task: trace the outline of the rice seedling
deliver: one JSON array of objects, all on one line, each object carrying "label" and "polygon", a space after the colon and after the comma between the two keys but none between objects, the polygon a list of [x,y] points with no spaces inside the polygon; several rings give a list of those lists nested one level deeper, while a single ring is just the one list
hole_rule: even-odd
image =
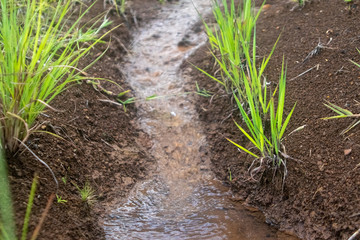
[{"label": "rice seedling", "polygon": [[122,104],[124,111],[125,112],[127,111],[127,107],[126,107],[127,105],[135,103],[136,99],[135,97],[130,97],[124,100],[119,97],[118,96],[117,101],[121,104]]},{"label": "rice seedling", "polygon": [[56,197],[57,203],[61,203],[62,204],[67,203],[67,200],[63,199],[62,198],[62,197],[56,194]]},{"label": "rice seedling", "polygon": [[[214,80],[223,85],[226,90],[232,93],[247,130],[239,124],[234,122],[240,131],[252,144],[256,150],[249,149],[229,139],[228,140],[237,147],[255,158],[249,170],[252,176],[260,171],[266,163],[271,164],[275,171],[283,167],[284,180],[287,174],[286,161],[287,156],[284,152],[282,144],[283,137],[295,107],[295,104],[289,113],[285,118],[285,108],[286,70],[284,58],[278,84],[275,90],[271,91],[268,85],[264,72],[274,52],[276,46],[280,37],[277,40],[268,56],[262,59],[260,64],[257,63],[256,46],[256,22],[262,9],[255,13],[251,0],[244,0],[236,10],[234,0],[230,1],[230,11],[226,0],[221,1],[223,6],[223,10],[218,2],[214,2],[214,7],[213,12],[218,26],[211,28],[204,22],[212,49],[219,51],[220,57],[213,55],[221,70],[222,78],[218,79],[202,70],[201,71]],[[257,160],[259,164],[255,167],[254,165]]]},{"label": "rice seedling", "polygon": [[[256,158],[249,169],[252,177],[262,169],[264,163],[271,164],[276,170],[283,167],[284,180],[287,174],[286,163],[286,155],[281,144],[285,131],[295,108],[295,104],[287,117],[284,116],[286,81],[286,68],[283,60],[281,71],[277,88],[272,93],[267,86],[266,78],[261,79],[265,69],[275,49],[277,42],[275,43],[269,56],[263,59],[259,67],[257,67],[256,58],[256,33],[254,33],[252,50],[250,50],[246,44],[243,44],[246,66],[243,67],[241,71],[245,86],[247,109],[244,107],[245,105],[238,97],[237,92],[234,91],[234,96],[242,118],[248,130],[247,131],[237,123],[235,123],[238,128],[254,146],[257,150],[257,153],[246,148],[228,139],[232,143],[240,149]],[[257,167],[254,167],[255,160],[258,160],[259,164]],[[275,98],[276,92],[278,96],[276,103]]]},{"label": "rice seedling", "polygon": [[[122,14],[124,17],[124,15],[126,8],[126,0],[110,0],[110,5],[111,3],[114,7],[115,6],[116,11],[118,14]],[[106,8],[106,4],[107,0],[104,0],[104,8]]]},{"label": "rice seedling", "polygon": [[[120,8],[120,13],[123,14],[125,13],[126,7],[126,0],[120,0],[120,6],[119,4]],[[118,5],[116,0],[112,0],[113,4],[114,6],[115,4],[117,11],[118,9]]]},{"label": "rice seedling", "polygon": [[232,169],[228,168],[229,177],[228,178],[231,183],[233,180],[231,170]]},{"label": "rice seedling", "polygon": [[67,181],[67,176],[63,176],[61,179],[64,184],[66,185]]},{"label": "rice seedling", "polygon": [[[0,138],[5,150],[12,153],[17,150],[21,142],[25,142],[31,133],[36,131],[37,126],[34,122],[38,115],[43,112],[52,100],[70,84],[82,79],[81,73],[88,68],[81,70],[77,68],[79,60],[87,54],[95,44],[101,41],[102,37],[97,38],[99,31],[110,23],[107,19],[100,23],[100,18],[92,25],[85,28],[78,25],[80,21],[89,9],[85,10],[73,24],[69,24],[68,19],[70,12],[71,0],[62,0],[57,2],[51,14],[46,14],[46,7],[48,3],[44,0],[29,0],[25,1],[1,0],[0,5],[1,9],[0,22],[0,89],[1,97]],[[23,3],[26,7],[19,10],[18,2]]]},{"label": "rice seedling", "polygon": [[91,205],[96,202],[96,198],[95,191],[90,185],[89,182],[86,182],[83,188],[77,187],[79,186],[74,183],[73,183],[78,190],[80,194],[81,198],[82,201],[88,203],[90,205]]},{"label": "rice seedling", "polygon": [[[213,55],[220,68],[221,78],[219,79],[198,68],[202,72],[212,79],[224,86],[227,92],[232,92],[235,88],[238,93],[240,100],[243,101],[246,99],[245,87],[242,79],[241,68],[244,63],[243,60],[244,54],[243,47],[240,43],[240,38],[243,38],[243,43],[249,45],[251,41],[253,29],[261,11],[261,7],[257,14],[256,14],[251,0],[246,0],[241,2],[237,8],[235,5],[235,1],[231,0],[229,6],[226,0],[221,1],[222,7],[218,1],[213,1],[213,12],[216,22],[216,26],[211,26],[204,21],[203,20],[211,46]],[[215,52],[218,52],[221,56],[217,57]]]},{"label": "rice seedling", "polygon": [[126,0],[121,0],[120,6],[120,10],[122,14],[125,12],[126,4]]},{"label": "rice seedling", "polygon": [[297,2],[299,7],[304,7],[306,2],[308,2],[308,0],[293,0],[293,2]]}]

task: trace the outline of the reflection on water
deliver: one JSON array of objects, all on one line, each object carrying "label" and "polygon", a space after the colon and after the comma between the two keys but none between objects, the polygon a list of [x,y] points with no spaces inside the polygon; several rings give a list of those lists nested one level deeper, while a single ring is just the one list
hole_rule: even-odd
[{"label": "reflection on water", "polygon": [[[134,37],[136,41],[124,67],[128,81],[134,89],[138,98],[143,99],[154,94],[167,97],[150,101],[144,101],[137,103],[140,110],[139,124],[153,139],[152,155],[157,159],[157,167],[146,181],[137,184],[128,197],[118,206],[114,206],[112,211],[105,220],[104,227],[108,239],[250,239],[292,239],[288,236],[282,238],[277,231],[273,229],[244,209],[241,205],[230,200],[231,194],[228,189],[215,180],[209,168],[209,160],[205,153],[207,148],[205,138],[190,96],[182,94],[184,82],[194,81],[191,76],[179,74],[179,67],[186,57],[207,40],[204,34],[194,26],[199,19],[191,0],[183,0],[176,3],[165,5],[159,19],[146,28],[140,30]],[[211,11],[211,0],[193,0],[200,12],[205,13]]]}]

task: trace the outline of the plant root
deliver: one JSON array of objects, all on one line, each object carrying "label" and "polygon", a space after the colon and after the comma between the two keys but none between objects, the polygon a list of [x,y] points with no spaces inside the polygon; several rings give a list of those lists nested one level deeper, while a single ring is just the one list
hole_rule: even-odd
[{"label": "plant root", "polygon": [[328,49],[332,49],[334,48],[326,47],[331,43],[332,39],[331,37],[328,42],[324,45],[321,43],[320,38],[318,43],[317,45],[306,57],[303,61],[302,64],[303,64],[307,61],[314,56],[318,55],[319,53],[320,55],[321,50],[326,48]]},{"label": "plant root", "polygon": [[360,235],[360,229],[359,229],[347,240],[354,240],[358,239],[358,238]]},{"label": "plant root", "polygon": [[302,73],[291,79],[288,81],[292,81],[304,75],[312,70],[316,68],[317,71],[319,68],[320,64],[316,64],[316,65],[310,68]]}]

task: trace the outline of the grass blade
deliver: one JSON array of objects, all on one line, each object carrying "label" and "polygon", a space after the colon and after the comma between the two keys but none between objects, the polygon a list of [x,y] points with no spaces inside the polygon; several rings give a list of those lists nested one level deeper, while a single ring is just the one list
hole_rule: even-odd
[{"label": "grass blade", "polygon": [[227,138],[226,138],[227,140],[240,149],[249,154],[257,158],[258,158],[260,157],[255,154],[251,152],[245,148],[239,145],[231,140]]}]

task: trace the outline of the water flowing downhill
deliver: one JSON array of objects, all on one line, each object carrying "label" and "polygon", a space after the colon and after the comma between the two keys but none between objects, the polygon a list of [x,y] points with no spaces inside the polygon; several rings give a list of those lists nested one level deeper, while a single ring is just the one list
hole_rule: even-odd
[{"label": "water flowing downhill", "polygon": [[134,90],[138,99],[144,99],[154,94],[165,97],[150,101],[139,101],[139,124],[150,136],[153,140],[152,155],[156,158],[157,166],[146,180],[137,184],[128,197],[118,206],[114,206],[104,221],[104,227],[107,239],[241,239],[293,239],[273,229],[247,211],[239,204],[229,200],[231,196],[230,191],[214,178],[210,170],[208,158],[203,154],[206,147],[206,140],[193,105],[188,96],[184,94],[183,86],[187,82],[195,81],[188,75],[181,74],[179,70],[182,62],[202,44],[206,41],[206,35],[194,27],[199,20],[198,14],[193,4],[195,4],[199,12],[205,14],[211,10],[211,0],[183,0],[175,3],[164,5],[158,20],[136,33],[132,53],[128,58],[124,68],[128,81]]}]

